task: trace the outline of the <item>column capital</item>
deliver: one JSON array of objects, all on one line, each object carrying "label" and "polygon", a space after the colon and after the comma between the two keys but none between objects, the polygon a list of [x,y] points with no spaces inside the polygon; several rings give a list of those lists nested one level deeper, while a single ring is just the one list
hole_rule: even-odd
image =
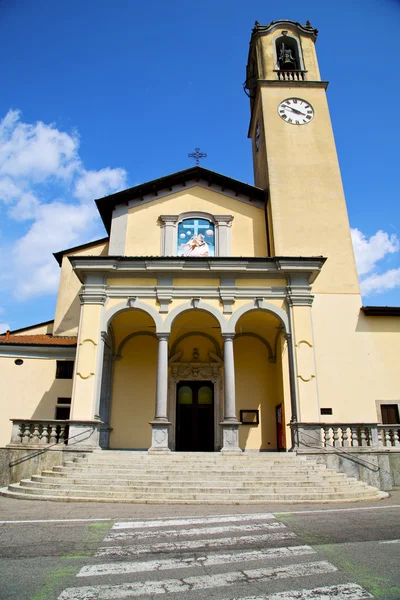
[{"label": "column capital", "polygon": [[170,333],[156,333],[155,335],[159,341],[168,341],[170,336]]},{"label": "column capital", "polygon": [[233,340],[235,338],[236,334],[237,333],[221,333],[221,335],[224,340],[224,341]]}]

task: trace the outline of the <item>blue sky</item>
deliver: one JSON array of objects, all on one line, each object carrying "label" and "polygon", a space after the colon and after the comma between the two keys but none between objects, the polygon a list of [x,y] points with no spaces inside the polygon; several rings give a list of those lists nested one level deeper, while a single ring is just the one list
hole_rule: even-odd
[{"label": "blue sky", "polygon": [[187,154],[198,146],[208,154],[205,167],[247,182],[253,183],[251,148],[247,135],[249,104],[242,89],[251,30],[256,19],[263,25],[283,17],[304,23],[308,19],[319,31],[317,49],[322,77],[330,82],[328,96],[363,290],[363,304],[400,305],[400,235],[398,177],[399,100],[400,94],[399,51],[400,2],[393,0],[338,0],[329,3],[313,0],[279,2],[228,0],[183,1],[149,0],[145,3],[132,0],[70,0],[64,3],[45,0],[0,0],[0,51],[3,58],[0,103],[0,228],[1,272],[0,324],[13,329],[53,318],[59,270],[52,253],[105,235],[94,206],[93,198],[192,166]]}]

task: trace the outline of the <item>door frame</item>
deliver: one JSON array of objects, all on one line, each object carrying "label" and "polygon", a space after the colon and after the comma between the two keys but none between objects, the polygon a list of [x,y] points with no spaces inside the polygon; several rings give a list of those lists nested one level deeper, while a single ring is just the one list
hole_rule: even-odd
[{"label": "door frame", "polygon": [[176,410],[177,384],[182,381],[211,381],[214,385],[214,451],[216,452],[220,450],[222,446],[222,434],[220,424],[223,419],[222,388],[221,364],[217,362],[203,363],[180,363],[176,362],[171,364],[168,386],[168,418],[171,423],[169,439],[169,447],[172,451],[176,451]]}]

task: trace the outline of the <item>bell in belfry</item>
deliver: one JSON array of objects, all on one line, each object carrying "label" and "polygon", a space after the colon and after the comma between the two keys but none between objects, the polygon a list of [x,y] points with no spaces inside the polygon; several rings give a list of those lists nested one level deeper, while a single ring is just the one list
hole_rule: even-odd
[{"label": "bell in belfry", "polygon": [[280,70],[297,70],[297,65],[296,60],[291,49],[286,46],[283,42],[280,47],[279,55],[278,59]]}]

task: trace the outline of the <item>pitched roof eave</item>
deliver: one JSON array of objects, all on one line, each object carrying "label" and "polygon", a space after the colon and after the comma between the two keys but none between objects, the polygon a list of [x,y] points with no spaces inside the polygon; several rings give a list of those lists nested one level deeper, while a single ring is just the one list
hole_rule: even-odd
[{"label": "pitched roof eave", "polygon": [[189,181],[205,181],[209,187],[214,186],[219,188],[233,191],[236,195],[240,194],[254,200],[266,201],[266,191],[262,189],[199,166],[195,166],[139,185],[95,200],[96,204],[105,227],[109,234],[111,227],[112,212],[117,205],[125,203],[135,199],[143,199],[145,196],[152,195],[156,198],[159,192],[168,188],[172,193],[174,186],[183,186]]}]

